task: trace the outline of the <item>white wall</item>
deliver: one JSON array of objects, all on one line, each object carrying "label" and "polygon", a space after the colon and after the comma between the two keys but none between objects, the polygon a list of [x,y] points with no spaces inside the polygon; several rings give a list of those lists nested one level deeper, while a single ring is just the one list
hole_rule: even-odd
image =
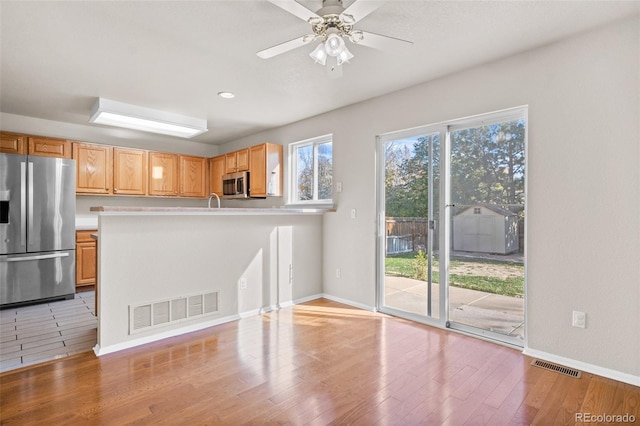
[{"label": "white wall", "polygon": [[[637,17],[566,40],[283,127],[239,140],[221,147],[224,152],[266,141],[286,144],[328,133],[334,134],[334,182],[343,182],[343,192],[337,195],[338,212],[323,216],[323,292],[361,305],[374,306],[376,290],[375,221],[375,140],[377,134],[523,105],[529,105],[528,184],[528,224],[527,335],[528,349],[632,376],[640,383],[640,240],[639,22]],[[587,329],[571,328],[571,313],[573,309],[587,312]],[[358,219],[349,219],[350,208],[357,208]],[[343,273],[339,280],[333,272],[339,266]]]},{"label": "white wall", "polygon": [[[98,305],[100,322],[98,334],[99,354],[106,353],[176,334],[202,327],[221,319],[233,319],[244,313],[255,313],[262,308],[269,308],[281,303],[317,296],[322,292],[321,252],[322,242],[320,215],[262,215],[258,216],[186,215],[134,215],[100,216]],[[128,307],[213,291],[220,291],[220,313],[212,316],[198,317],[189,321],[129,335]],[[288,264],[293,264],[293,282],[289,284]],[[246,288],[242,288],[240,279],[246,280]]]}]

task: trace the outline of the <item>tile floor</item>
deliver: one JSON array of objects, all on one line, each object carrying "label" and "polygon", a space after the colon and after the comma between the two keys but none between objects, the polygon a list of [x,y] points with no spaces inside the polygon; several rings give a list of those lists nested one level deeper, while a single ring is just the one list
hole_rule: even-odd
[{"label": "tile floor", "polygon": [[91,350],[97,344],[97,319],[95,315],[95,291],[78,292],[74,299],[44,303],[36,305],[5,309],[0,311],[0,372],[6,371]]}]

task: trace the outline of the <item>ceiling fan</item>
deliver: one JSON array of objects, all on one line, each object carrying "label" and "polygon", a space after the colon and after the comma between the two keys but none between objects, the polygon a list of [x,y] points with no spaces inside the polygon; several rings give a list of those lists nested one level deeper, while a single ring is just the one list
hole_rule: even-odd
[{"label": "ceiling fan", "polygon": [[311,11],[294,0],[267,0],[310,24],[312,33],[285,42],[257,52],[260,58],[267,59],[313,42],[317,40],[322,40],[310,54],[311,58],[317,63],[328,66],[329,73],[341,73],[341,64],[349,62],[354,56],[347,48],[344,39],[348,39],[352,43],[378,49],[394,49],[404,46],[412,45],[414,43],[405,40],[354,29],[354,25],[379,7],[379,3],[365,0],[355,0],[348,8],[344,9],[342,0],[324,0],[321,8],[315,12]]}]

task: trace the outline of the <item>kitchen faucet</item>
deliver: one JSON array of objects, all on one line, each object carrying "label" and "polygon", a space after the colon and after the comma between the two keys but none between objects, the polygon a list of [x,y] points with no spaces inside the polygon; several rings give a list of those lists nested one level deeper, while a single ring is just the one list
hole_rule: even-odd
[{"label": "kitchen faucet", "polygon": [[211,208],[211,201],[214,196],[217,200],[217,208],[220,208],[220,200],[219,196],[215,193],[211,193],[209,196],[208,203],[208,208]]}]

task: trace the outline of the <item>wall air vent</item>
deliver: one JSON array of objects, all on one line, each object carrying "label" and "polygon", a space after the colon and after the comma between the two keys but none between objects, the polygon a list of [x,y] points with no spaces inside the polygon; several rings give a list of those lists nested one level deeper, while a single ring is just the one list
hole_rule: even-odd
[{"label": "wall air vent", "polygon": [[154,328],[168,325],[187,320],[201,316],[215,314],[219,312],[219,291],[185,296],[172,299],[149,302],[137,305],[130,305],[129,314],[129,334],[132,334]]},{"label": "wall air vent", "polygon": [[580,378],[582,373],[578,370],[566,367],[556,364],[536,359],[532,361],[531,365],[542,368],[575,378]]}]

